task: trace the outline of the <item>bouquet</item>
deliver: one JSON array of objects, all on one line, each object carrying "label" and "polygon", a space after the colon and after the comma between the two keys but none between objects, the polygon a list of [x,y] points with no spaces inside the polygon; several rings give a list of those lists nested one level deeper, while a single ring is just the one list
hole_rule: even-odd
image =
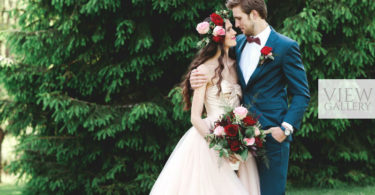
[{"label": "bouquet", "polygon": [[263,146],[265,141],[266,136],[265,131],[261,130],[260,125],[257,118],[253,114],[249,113],[247,108],[240,106],[233,109],[230,109],[224,114],[214,123],[214,127],[210,130],[210,134],[204,138],[209,142],[209,147],[219,152],[219,157],[228,157],[232,155],[236,156],[240,160],[235,163],[231,163],[232,170],[238,170],[241,161],[243,162],[247,160],[249,152],[258,160],[263,160],[267,166],[266,152]]}]

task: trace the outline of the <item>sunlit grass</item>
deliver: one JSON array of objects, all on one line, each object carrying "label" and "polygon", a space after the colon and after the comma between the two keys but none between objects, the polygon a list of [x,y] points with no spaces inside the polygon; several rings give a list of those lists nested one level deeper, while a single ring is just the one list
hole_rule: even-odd
[{"label": "sunlit grass", "polygon": [[20,186],[13,184],[0,184],[0,194],[3,195],[19,195],[23,194],[21,193],[22,189],[22,186]]},{"label": "sunlit grass", "polygon": [[334,189],[329,189],[309,188],[302,188],[300,189],[292,188],[288,190],[287,191],[286,195],[374,195],[375,193],[375,184],[374,186],[360,187],[345,187]]},{"label": "sunlit grass", "polygon": [[[375,193],[375,184],[374,186],[360,187],[345,187],[334,189],[329,189],[309,188],[291,188],[287,189],[286,195],[374,195]],[[21,192],[23,187],[22,185],[8,184],[0,184],[0,195],[19,195],[23,194]]]}]

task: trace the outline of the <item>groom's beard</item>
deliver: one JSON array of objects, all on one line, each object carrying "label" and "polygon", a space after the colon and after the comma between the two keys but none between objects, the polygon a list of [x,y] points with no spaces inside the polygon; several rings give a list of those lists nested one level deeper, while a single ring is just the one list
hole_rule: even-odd
[{"label": "groom's beard", "polygon": [[247,36],[255,36],[254,31],[255,25],[254,22],[251,26],[250,24],[251,28],[247,29],[246,28],[244,34]]},{"label": "groom's beard", "polygon": [[253,32],[245,32],[243,33],[247,36],[255,36]]}]

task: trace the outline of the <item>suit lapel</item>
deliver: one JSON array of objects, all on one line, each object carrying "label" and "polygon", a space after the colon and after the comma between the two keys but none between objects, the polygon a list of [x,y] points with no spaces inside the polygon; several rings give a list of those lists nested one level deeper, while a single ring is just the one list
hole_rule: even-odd
[{"label": "suit lapel", "polygon": [[[266,65],[273,61],[267,61],[261,65],[257,65],[257,66],[255,70],[251,76],[246,86],[246,87],[250,85],[260,76],[262,71]],[[267,41],[265,45],[266,46],[273,48],[274,48],[274,43],[277,38],[277,35],[273,28],[271,26],[271,32]]]}]

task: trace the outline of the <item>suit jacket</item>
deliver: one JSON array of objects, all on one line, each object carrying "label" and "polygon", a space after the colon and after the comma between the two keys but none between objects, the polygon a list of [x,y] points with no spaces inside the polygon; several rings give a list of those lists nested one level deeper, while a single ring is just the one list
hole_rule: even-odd
[{"label": "suit jacket", "polygon": [[[280,126],[283,121],[291,124],[296,132],[300,127],[304,112],[308,105],[310,98],[309,89],[305,70],[302,63],[298,43],[291,39],[278,33],[272,27],[271,32],[265,46],[271,47],[274,59],[257,66],[246,85],[241,69],[237,65],[237,71],[240,83],[243,93],[243,104],[251,107],[249,111],[256,113],[259,117],[259,121],[264,129],[275,126]],[[241,58],[242,51],[247,41],[244,34],[237,36],[237,44],[235,50],[238,64]],[[288,107],[288,100],[287,95],[293,96]],[[292,141],[291,135],[285,140]]]}]

